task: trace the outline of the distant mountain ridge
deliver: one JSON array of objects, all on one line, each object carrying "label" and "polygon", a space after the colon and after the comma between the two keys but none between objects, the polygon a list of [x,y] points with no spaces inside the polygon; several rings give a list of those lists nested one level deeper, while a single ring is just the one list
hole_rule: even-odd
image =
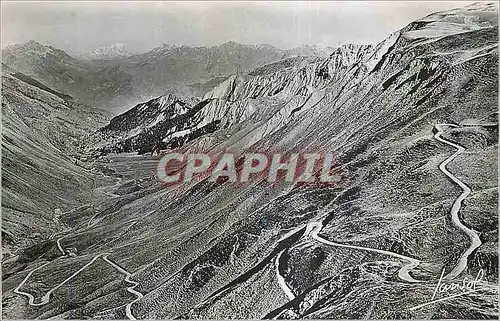
[{"label": "distant mountain ridge", "polygon": [[[170,93],[185,96],[202,95],[220,82],[212,80],[227,77],[234,73],[243,72],[283,59],[300,55],[326,57],[331,47],[304,46],[287,50],[279,49],[269,45],[244,45],[231,41],[217,46],[207,47],[199,47],[164,45],[142,54],[132,54],[121,44],[96,49],[79,57],[73,57],[61,50],[32,41],[26,43],[10,46],[2,50],[3,63],[39,81],[56,90],[64,92],[86,104],[116,113],[121,112],[142,101]],[[197,86],[193,87],[194,84],[206,84]]]},{"label": "distant mountain ridge", "polygon": [[128,50],[124,44],[120,43],[117,43],[112,45],[101,47],[99,47],[91,51],[89,51],[78,56],[78,58],[86,59],[91,60],[97,60],[102,59],[106,60],[111,59],[127,57],[135,54]]}]

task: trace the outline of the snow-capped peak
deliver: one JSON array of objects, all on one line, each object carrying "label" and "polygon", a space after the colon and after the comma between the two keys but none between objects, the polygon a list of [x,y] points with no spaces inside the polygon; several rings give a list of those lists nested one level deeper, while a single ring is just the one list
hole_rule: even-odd
[{"label": "snow-capped peak", "polygon": [[126,46],[121,43],[117,43],[109,46],[100,47],[88,52],[81,55],[80,57],[84,59],[94,60],[103,59],[109,59],[132,56],[130,55],[134,54],[127,50]]}]

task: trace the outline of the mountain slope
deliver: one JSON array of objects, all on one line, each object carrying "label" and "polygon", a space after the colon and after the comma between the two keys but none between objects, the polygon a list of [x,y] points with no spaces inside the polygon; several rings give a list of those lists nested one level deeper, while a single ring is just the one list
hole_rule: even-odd
[{"label": "mountain slope", "polygon": [[[347,61],[331,56],[327,60],[269,66],[251,75],[235,75],[205,96],[213,108],[200,108],[204,119],[221,119],[221,128],[186,143],[181,150],[201,150],[216,155],[225,151],[241,154],[258,151],[287,153],[327,151],[335,153],[342,180],[334,186],[294,185],[280,182],[271,186],[262,178],[245,185],[205,180],[167,188],[150,177],[158,157],[110,155],[106,166],[122,174],[127,181],[117,190],[117,203],[95,216],[83,213],[78,218],[85,223],[64,235],[63,248],[78,247],[78,257],[39,258],[29,268],[40,267],[22,287],[39,299],[82,266],[96,260],[78,276],[78,282],[62,284],[45,305],[29,307],[25,296],[12,293],[26,277],[25,271],[8,277],[3,284],[6,317],[124,318],[127,305],[135,318],[223,318],[402,319],[498,319],[498,208],[497,179],[498,127],[498,22],[496,5],[481,4],[436,14],[409,24],[376,46]],[[448,164],[448,170],[471,188],[471,194],[462,202],[459,219],[478,234],[482,244],[468,256],[466,267],[457,278],[443,280],[448,284],[474,278],[483,269],[480,292],[412,309],[430,300],[442,272],[450,273],[470,246],[470,238],[454,221],[451,208],[463,191],[439,166],[458,150],[443,141],[453,142],[465,149]],[[140,298],[126,291],[127,284],[97,256],[105,254],[130,274]],[[420,262],[408,272],[416,283],[400,278],[402,267],[408,264],[402,257]],[[441,128],[442,140],[435,139]]]},{"label": "mountain slope", "polygon": [[[56,92],[33,79],[16,71],[4,67],[2,78],[2,136],[2,231],[3,249],[18,249],[47,237],[61,228],[54,213],[66,210],[78,205],[91,198],[92,181],[97,176],[77,165],[75,160],[81,157],[78,151],[81,143],[79,139],[85,133],[102,125],[109,116],[105,113],[74,102],[70,96]],[[38,240],[31,239],[34,235],[38,235]]]}]

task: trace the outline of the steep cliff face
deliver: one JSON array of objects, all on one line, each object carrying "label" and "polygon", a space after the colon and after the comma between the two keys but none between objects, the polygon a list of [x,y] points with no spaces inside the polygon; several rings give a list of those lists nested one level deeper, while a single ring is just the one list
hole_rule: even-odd
[{"label": "steep cliff face", "polygon": [[[320,92],[328,85],[342,86],[360,75],[360,70],[367,72],[363,62],[371,52],[371,46],[359,46],[347,45],[339,48],[327,59],[300,57],[290,58],[258,68],[246,74],[234,74],[205,94],[196,108],[194,102],[184,102],[192,111],[185,116],[183,110],[175,117],[169,114],[172,107],[165,110],[168,104],[175,105],[172,95],[162,96],[143,104],[138,105],[129,111],[115,118],[101,132],[105,134],[99,138],[100,142],[94,148],[100,148],[105,144],[104,152],[115,151],[133,151],[150,152],[180,146],[207,133],[241,123],[253,116],[262,119],[266,117],[265,128],[257,140],[282,126],[295,113],[313,106],[320,97]],[[162,123],[151,130],[155,132],[154,137],[144,131],[158,123]]]}]

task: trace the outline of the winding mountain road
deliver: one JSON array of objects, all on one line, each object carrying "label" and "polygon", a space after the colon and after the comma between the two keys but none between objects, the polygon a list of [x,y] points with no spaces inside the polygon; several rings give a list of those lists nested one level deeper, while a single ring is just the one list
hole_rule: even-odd
[{"label": "winding mountain road", "polygon": [[459,145],[444,139],[441,136],[444,130],[443,127],[460,127],[453,124],[436,124],[435,127],[437,131],[434,137],[436,140],[449,145],[457,149],[455,153],[449,157],[439,165],[439,169],[463,190],[461,194],[455,201],[450,212],[452,221],[457,227],[468,235],[471,241],[471,245],[469,247],[461,256],[453,270],[444,277],[446,279],[453,279],[462,273],[467,267],[468,258],[474,250],[478,248],[481,244],[481,241],[478,235],[474,230],[470,229],[461,222],[458,214],[462,206],[462,201],[471,193],[471,189],[464,183],[447,170],[446,166],[458,156],[464,152],[465,148]]},{"label": "winding mountain road", "polygon": [[34,303],[35,298],[30,294],[25,292],[20,291],[20,289],[26,282],[31,276],[33,273],[51,263],[51,261],[49,261],[36,268],[32,269],[21,282],[14,290],[14,293],[27,297],[29,302],[28,301],[29,305],[33,306],[37,306],[45,304],[45,303],[38,304]]},{"label": "winding mountain road", "polygon": [[[438,141],[451,146],[458,150],[439,165],[440,170],[463,190],[458,198],[454,202],[450,212],[452,221],[457,227],[468,235],[471,241],[471,245],[461,256],[458,262],[450,273],[449,272],[443,279],[453,279],[460,275],[467,267],[468,259],[472,252],[481,245],[481,241],[477,233],[463,224],[460,220],[459,213],[464,199],[471,193],[471,189],[464,183],[447,170],[446,166],[458,156],[465,152],[464,147],[449,141],[441,137],[444,131],[444,127],[460,127],[456,124],[434,124],[436,131],[434,138]],[[408,262],[399,270],[398,274],[399,278],[405,281],[413,283],[424,282],[415,279],[410,275],[410,271],[419,265],[421,261],[417,259],[389,251],[365,247],[343,244],[330,241],[323,238],[318,235],[323,228],[323,224],[319,222],[311,222],[306,225],[306,229],[304,236],[310,235],[312,238],[321,243],[333,246],[373,252],[394,257]],[[280,272],[280,260],[284,250],[277,255],[275,263],[276,265],[276,272],[279,285],[290,300],[295,298],[293,291],[289,288]],[[479,124],[475,125],[464,125],[469,127],[474,126],[492,126],[497,124],[492,124],[482,125]]]},{"label": "winding mountain road", "polygon": [[323,224],[319,222],[313,222],[308,224],[306,230],[305,235],[310,234],[312,238],[321,243],[333,246],[373,252],[394,257],[410,263],[406,264],[399,270],[398,275],[402,280],[412,283],[417,283],[423,281],[415,280],[409,273],[411,270],[420,264],[420,260],[419,260],[403,255],[389,251],[365,247],[352,245],[343,244],[330,241],[320,237],[318,234],[320,233],[323,227]]},{"label": "winding mountain road", "polygon": [[130,293],[136,296],[138,297],[127,305],[126,308],[126,316],[131,320],[136,320],[131,311],[131,306],[138,301],[143,298],[143,294],[135,290],[134,288],[139,285],[139,283],[134,281],[130,280],[132,274],[121,267],[109,259],[108,260],[108,255],[107,255],[103,257],[103,260],[110,264],[112,266],[120,272],[126,275],[125,281],[130,284],[132,284],[132,286],[128,287],[127,290]]},{"label": "winding mountain road", "polygon": [[31,294],[24,292],[20,291],[20,289],[26,282],[31,276],[34,272],[48,265],[51,261],[48,262],[39,267],[32,270],[28,274],[18,286],[14,290],[15,293],[28,297],[29,305],[34,306],[40,306],[44,305],[48,303],[50,299],[50,295],[59,288],[66,283],[83,271],[97,260],[103,254],[97,254],[93,259],[62,282],[50,290],[44,295],[39,303],[34,303],[35,298]]},{"label": "winding mountain road", "polygon": [[57,239],[56,243],[59,250],[62,254],[64,257],[66,254],[63,248],[62,247],[61,242],[60,244],[61,240],[65,237],[64,236],[62,237],[58,239]]},{"label": "winding mountain road", "polygon": [[[417,283],[424,282],[415,279],[409,274],[411,270],[418,266],[422,261],[410,257],[389,251],[353,245],[349,245],[333,242],[320,237],[319,234],[323,228],[323,224],[319,222],[311,222],[306,225],[306,229],[304,233],[303,237],[311,236],[316,241],[332,246],[352,249],[372,252],[394,257],[408,262],[398,272],[399,278],[410,283]],[[284,276],[281,275],[280,266],[280,260],[282,255],[285,250],[283,250],[276,256],[275,263],[275,267],[278,283],[283,291],[290,301],[294,300],[295,296],[290,287],[286,284]],[[304,227],[302,226],[286,234],[288,235],[302,228]],[[283,236],[280,240],[283,240],[287,236]]]},{"label": "winding mountain road", "polygon": [[275,261],[275,265],[278,282],[283,291],[290,301],[296,298],[293,292],[288,286],[286,283],[285,278],[281,275],[280,270],[280,260],[282,255],[285,250],[282,250],[277,256]]},{"label": "winding mountain road", "polygon": [[[125,309],[127,318],[131,320],[136,320],[131,311],[131,306],[142,298],[143,294],[135,290],[135,287],[139,285],[139,283],[131,280],[132,274],[121,267],[109,259],[108,257],[111,253],[102,253],[95,256],[87,263],[59,284],[47,292],[42,298],[40,302],[36,303],[34,296],[29,293],[21,291],[20,289],[27,281],[33,273],[51,263],[53,261],[49,261],[30,271],[18,286],[14,289],[14,293],[28,297],[28,304],[32,306],[41,306],[49,303],[51,294],[80,273],[82,272],[95,262],[98,258],[102,257],[102,259],[120,272],[120,273],[125,274],[125,281],[133,286],[128,287],[127,291],[137,297],[136,299],[126,305]],[[60,242],[64,237],[60,237],[56,242],[59,250],[64,256],[66,254]]]},{"label": "winding mountain road", "polygon": [[[464,147],[445,139],[441,137],[444,132],[444,127],[459,127],[458,125],[452,124],[435,124],[436,131],[434,138],[438,141],[453,147],[458,150],[446,159],[439,165],[439,169],[449,178],[463,190],[463,191],[454,202],[450,212],[452,222],[470,238],[471,244],[467,250],[462,254],[459,260],[451,272],[446,275],[443,279],[454,279],[467,269],[467,264],[469,256],[481,245],[481,241],[477,233],[463,224],[460,220],[459,214],[463,200],[467,198],[471,193],[471,189],[464,183],[451,173],[448,170],[446,166],[465,151]],[[72,279],[91,265],[99,258],[101,258],[121,273],[125,275],[125,281],[132,285],[127,287],[127,291],[137,297],[125,306],[126,317],[132,320],[136,320],[131,310],[132,306],[143,298],[143,294],[134,289],[140,284],[131,280],[132,274],[108,258],[111,253],[102,253],[96,255],[87,263],[59,284],[51,289],[42,297],[40,302],[36,303],[33,295],[20,290],[27,282],[33,273],[47,266],[51,261],[45,263],[31,270],[21,282],[14,290],[16,294],[27,297],[29,305],[34,306],[41,306],[49,303],[51,294]],[[330,241],[319,236],[319,234],[323,228],[323,223],[319,222],[310,222],[305,225],[306,229],[302,237],[311,236],[311,238],[321,243],[332,246],[372,252],[393,257],[408,262],[402,266],[398,272],[398,277],[402,280],[412,283],[424,282],[414,279],[409,273],[420,264],[420,260],[390,251],[366,247],[338,243]],[[286,284],[285,279],[281,274],[281,268],[280,264],[284,249],[276,256],[275,265],[278,282],[280,286],[289,300],[295,300],[295,295],[290,287]],[[61,244],[63,237],[56,240],[57,247],[64,257],[66,252]],[[88,226],[92,226],[92,218],[88,221]],[[296,231],[294,230],[286,235]]]}]

